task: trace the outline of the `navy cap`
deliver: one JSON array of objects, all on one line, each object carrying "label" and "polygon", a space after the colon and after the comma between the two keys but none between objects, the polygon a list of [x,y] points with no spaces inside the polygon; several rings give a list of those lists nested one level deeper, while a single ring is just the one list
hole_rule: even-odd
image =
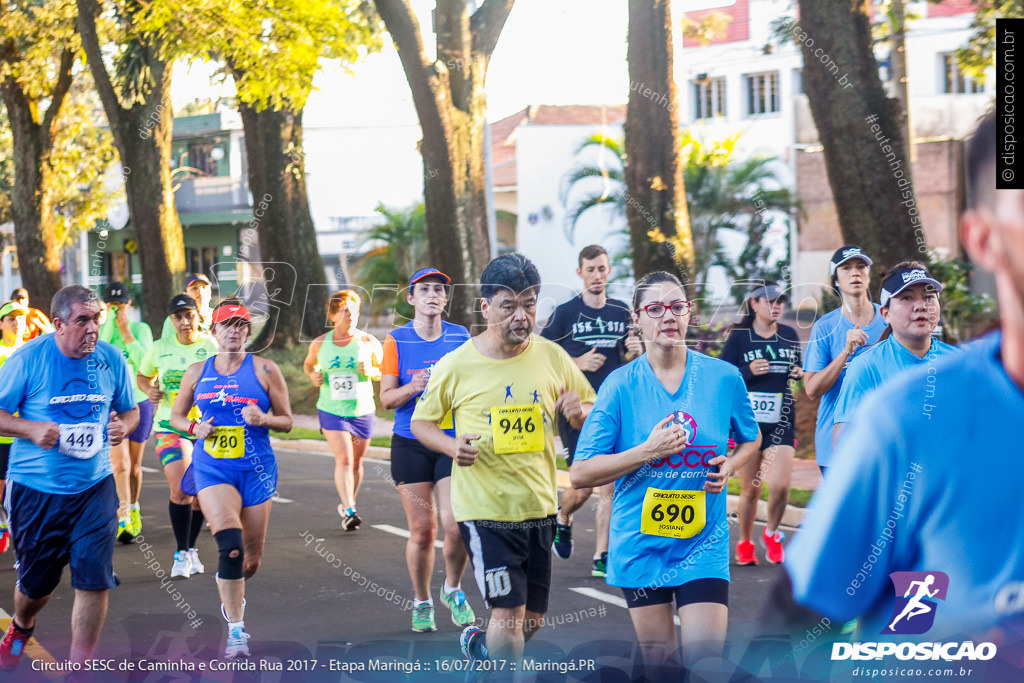
[{"label": "navy cap", "polygon": [[186,280],[185,285],[185,289],[197,282],[204,284],[208,286],[212,286],[210,280],[204,275],[200,273],[196,273],[189,276]]},{"label": "navy cap", "polygon": [[442,280],[444,284],[451,284],[451,278],[437,269],[428,267],[416,271],[410,279],[409,286],[409,291],[411,295],[415,283],[428,277],[436,277]]},{"label": "navy cap", "polygon": [[859,246],[851,245],[847,245],[837,250],[833,255],[830,261],[830,275],[834,275],[838,267],[851,259],[858,258],[866,262],[868,266],[873,264],[872,259],[865,254]]},{"label": "navy cap", "polygon": [[919,267],[905,267],[895,269],[889,273],[883,282],[880,298],[880,306],[886,308],[892,297],[896,296],[908,287],[918,284],[925,284],[931,286],[929,291],[942,292],[943,286],[924,269]]},{"label": "navy cap", "polygon": [[103,299],[104,303],[127,303],[131,301],[131,297],[123,283],[116,281],[110,283],[106,288],[104,292]]},{"label": "navy cap", "polygon": [[168,314],[173,314],[184,309],[191,309],[198,312],[198,305],[194,298],[186,294],[178,294],[172,298],[168,306]]}]

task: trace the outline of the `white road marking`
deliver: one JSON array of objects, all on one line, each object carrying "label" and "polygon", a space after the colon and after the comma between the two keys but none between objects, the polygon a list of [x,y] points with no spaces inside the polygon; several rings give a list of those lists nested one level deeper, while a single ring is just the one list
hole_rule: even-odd
[{"label": "white road marking", "polygon": [[[580,594],[589,597],[623,608],[627,608],[627,604],[624,598],[588,587],[570,587],[569,590]],[[679,625],[679,619],[677,614],[673,618],[676,625]]]},{"label": "white road marking", "polygon": [[[386,524],[378,524],[376,525],[372,525],[373,528],[398,536],[405,538],[411,538],[411,533],[407,530]],[[435,540],[434,543],[435,548],[443,549],[443,542],[439,540]]]}]

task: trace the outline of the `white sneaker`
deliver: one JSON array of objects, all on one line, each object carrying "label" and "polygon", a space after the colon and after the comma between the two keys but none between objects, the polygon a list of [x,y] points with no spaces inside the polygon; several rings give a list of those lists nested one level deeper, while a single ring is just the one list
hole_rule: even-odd
[{"label": "white sneaker", "polygon": [[191,548],[188,550],[188,554],[191,565],[191,574],[201,574],[205,572],[205,568],[199,558],[197,548]]},{"label": "white sneaker", "polygon": [[225,658],[232,659],[239,657],[251,657],[247,642],[250,637],[244,630],[242,624],[229,623],[228,635],[226,641]]},{"label": "white sneaker", "polygon": [[175,551],[173,565],[170,573],[171,578],[181,578],[186,579],[190,577],[192,566],[189,551],[185,550]]}]

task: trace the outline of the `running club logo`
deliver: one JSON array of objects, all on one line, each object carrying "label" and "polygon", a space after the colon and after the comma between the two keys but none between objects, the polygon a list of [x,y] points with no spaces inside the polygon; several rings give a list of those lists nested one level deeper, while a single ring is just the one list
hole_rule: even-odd
[{"label": "running club logo", "polygon": [[949,581],[947,574],[936,571],[926,572],[908,571],[891,573],[890,578],[894,584],[895,596],[895,605],[888,625],[883,629],[882,634],[920,635],[926,633],[933,625],[939,600],[946,600]]},{"label": "running club logo", "polygon": [[652,462],[651,467],[658,468],[667,464],[670,468],[675,469],[686,466],[686,468],[711,467],[710,460],[716,457],[717,445],[697,445],[697,425],[695,419],[685,411],[673,411],[671,420],[665,427],[670,428],[674,425],[678,425],[684,436],[686,443],[682,451],[666,458],[662,458]]}]

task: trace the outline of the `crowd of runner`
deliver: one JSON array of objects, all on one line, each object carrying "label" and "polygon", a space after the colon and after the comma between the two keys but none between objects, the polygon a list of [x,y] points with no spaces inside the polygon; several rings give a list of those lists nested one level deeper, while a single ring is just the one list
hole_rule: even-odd
[{"label": "crowd of runner", "polygon": [[[443,532],[444,579],[437,595],[461,633],[460,647],[469,658],[519,659],[548,612],[554,555],[567,560],[573,552],[572,518],[593,492],[598,496],[592,574],[621,589],[647,667],[684,666],[722,653],[728,622],[730,535],[724,490],[731,476],[740,480],[736,565],[758,564],[758,538],[767,562],[787,567],[775,597],[784,613],[881,622],[893,615],[884,587],[890,572],[942,570],[950,574],[949,623],[975,603],[988,605],[968,623],[975,629],[1000,628],[1008,613],[992,606],[994,594],[1021,576],[1024,560],[981,553],[977,545],[944,545],[936,525],[961,538],[958,513],[974,497],[1009,495],[1022,464],[1000,458],[1002,485],[978,468],[960,468],[956,489],[942,477],[955,447],[997,455],[999,427],[1024,414],[1024,275],[1024,213],[1019,196],[994,192],[991,119],[976,134],[968,154],[971,206],[962,223],[965,248],[981,267],[995,273],[1005,329],[965,352],[937,338],[943,284],[916,260],[896,264],[886,271],[877,304],[869,291],[873,257],[853,244],[836,250],[828,266],[840,306],[816,320],[807,343],[781,321],[790,293],[771,280],[751,288],[717,358],[687,348],[692,302],[675,274],[654,271],[637,281],[630,303],[607,296],[610,258],[602,246],[588,245],[577,257],[582,293],[558,307],[536,335],[541,276],[534,264],[518,253],[499,256],[482,269],[479,296],[485,330],[477,336],[443,319],[452,279],[433,267],[413,274],[404,295],[415,316],[380,340],[358,327],[362,299],[351,289],[331,295],[324,313],[330,329],[311,344],[302,368],[317,391],[319,424],[332,452],[342,534],[361,528],[357,500],[377,406],[395,412],[390,468],[409,526],[406,560],[415,597],[411,628],[417,633],[437,630],[431,584],[438,533]],[[253,317],[242,301],[228,298],[213,306],[211,280],[196,273],[169,303],[160,339],[133,317],[128,287],[113,281],[99,296],[82,286],[67,286],[52,299],[52,323],[19,291],[0,308],[0,472],[8,489],[0,522],[0,550],[18,553],[13,619],[0,645],[0,667],[16,668],[37,618],[69,564],[75,598],[70,659],[87,659],[95,649],[106,611],[107,590],[118,585],[112,564],[115,540],[128,544],[141,534],[142,451],[151,434],[169,487],[168,513],[175,542],[171,576],[182,580],[205,572],[195,542],[207,522],[217,546],[216,582],[228,628],[224,657],[250,656],[244,624],[245,583],[259,568],[278,474],[269,431],[290,431],[293,420],[285,380],[275,363],[246,352]],[[788,500],[796,443],[796,383],[819,403],[813,449],[824,481],[788,558],[781,522]],[[888,514],[906,478],[918,488],[872,573],[850,593],[847,572],[886,531]],[[959,387],[987,385],[1009,411],[987,414]],[[481,629],[462,582],[469,566],[489,618]],[[571,485],[557,495],[556,433],[570,465]],[[765,531],[754,537],[755,506],[765,485],[768,491]],[[992,439],[991,449],[967,441]]]}]

